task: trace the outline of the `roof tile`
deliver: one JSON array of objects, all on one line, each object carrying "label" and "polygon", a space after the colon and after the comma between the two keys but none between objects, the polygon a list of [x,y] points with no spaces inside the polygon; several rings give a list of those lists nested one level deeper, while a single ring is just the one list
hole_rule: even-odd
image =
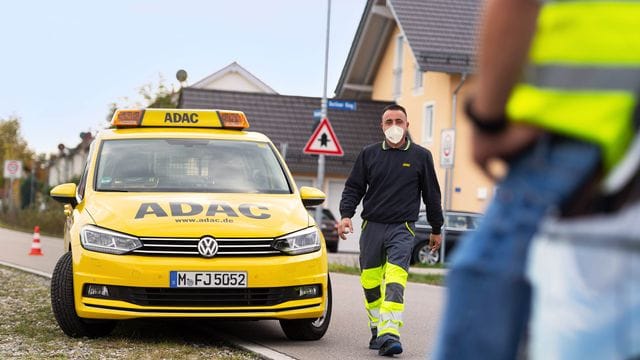
[{"label": "roof tile", "polygon": [[389,0],[390,5],[415,55],[420,67],[424,71],[471,72],[474,65],[475,43],[481,4],[480,0]]},{"label": "roof tile", "polygon": [[[244,111],[250,123],[250,131],[265,133],[280,150],[283,143],[287,143],[286,162],[293,173],[315,175],[317,171],[317,156],[304,154],[303,149],[316,125],[313,115],[313,110],[320,109],[321,98],[283,95],[198,89],[186,87],[181,90],[179,108],[223,109]],[[364,146],[382,140],[383,136],[379,127],[380,110],[390,102],[358,100],[356,111],[328,110],[328,118],[345,153],[344,157],[327,156],[325,172],[326,176],[347,176],[350,172],[357,155]]]}]

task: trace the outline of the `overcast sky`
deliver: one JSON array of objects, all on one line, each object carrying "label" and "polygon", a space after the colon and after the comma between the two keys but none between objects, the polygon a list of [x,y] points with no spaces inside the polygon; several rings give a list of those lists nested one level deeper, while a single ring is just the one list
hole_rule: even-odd
[{"label": "overcast sky", "polygon": [[[59,142],[73,148],[80,142],[79,133],[85,131],[95,132],[105,126],[109,103],[138,102],[138,89],[145,84],[157,83],[162,75],[166,84],[177,88],[176,71],[184,68],[189,74],[188,82],[192,84],[235,61],[278,92],[285,95],[322,96],[326,26],[327,0],[183,0],[37,1],[2,1],[0,6],[0,119],[20,116],[22,134],[31,149],[39,153],[56,152]],[[366,2],[362,0],[332,0],[328,83],[328,96],[332,97]]]}]

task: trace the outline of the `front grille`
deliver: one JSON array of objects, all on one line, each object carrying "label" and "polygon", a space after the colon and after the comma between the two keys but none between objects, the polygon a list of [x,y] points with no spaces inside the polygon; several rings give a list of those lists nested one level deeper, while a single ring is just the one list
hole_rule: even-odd
[{"label": "front grille", "polygon": [[[309,298],[309,296],[297,296],[297,287],[245,288],[232,289],[228,288],[205,289],[201,288],[154,288],[134,287],[114,286],[108,285],[109,297],[99,296],[94,297],[123,301],[142,306],[190,307],[246,307],[271,306],[283,303],[287,301]],[[318,291],[317,298],[322,295],[322,287],[317,283]],[[86,287],[83,295],[88,296]]]},{"label": "front grille", "polygon": [[[133,254],[154,256],[202,257],[198,252],[197,245],[201,238],[139,238],[143,244],[142,248],[137,249],[132,252]],[[245,256],[265,256],[284,255],[280,251],[273,249],[272,243],[275,239],[269,238],[250,239],[244,238],[239,239],[215,239],[218,243],[219,247],[216,257]]]}]

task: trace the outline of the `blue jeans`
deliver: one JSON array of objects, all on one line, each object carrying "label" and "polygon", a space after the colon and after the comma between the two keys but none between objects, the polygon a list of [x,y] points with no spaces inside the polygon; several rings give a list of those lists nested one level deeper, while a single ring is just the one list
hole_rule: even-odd
[{"label": "blue jeans", "polygon": [[594,173],[600,164],[600,152],[597,146],[576,140],[547,136],[510,163],[509,172],[500,185],[495,198],[488,208],[478,230],[463,240],[452,257],[451,269],[447,277],[448,296],[436,349],[436,359],[489,359],[496,360],[516,358],[520,341],[524,336],[530,312],[531,288],[525,277],[526,259],[531,240],[545,214],[565,203]]}]

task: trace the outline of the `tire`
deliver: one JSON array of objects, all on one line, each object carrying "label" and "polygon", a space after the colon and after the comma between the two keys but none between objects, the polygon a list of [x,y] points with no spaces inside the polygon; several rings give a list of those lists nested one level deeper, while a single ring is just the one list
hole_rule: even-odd
[{"label": "tire", "polygon": [[105,336],[111,333],[118,322],[111,320],[91,320],[78,317],[75,308],[73,280],[72,257],[71,252],[66,252],[58,261],[53,272],[51,282],[51,303],[54,316],[59,326],[66,335],[75,338],[80,338],[84,337],[95,338]]},{"label": "tire", "polygon": [[440,260],[440,252],[438,251],[432,253],[429,249],[429,246],[427,242],[423,242],[418,245],[414,250],[413,255],[413,259],[415,263],[428,265],[432,265],[437,264]]},{"label": "tire", "polygon": [[305,341],[312,341],[321,339],[326,332],[330,324],[332,308],[332,294],[330,278],[328,276],[328,293],[325,311],[321,317],[312,319],[279,320],[281,327],[285,334],[290,340]]}]

